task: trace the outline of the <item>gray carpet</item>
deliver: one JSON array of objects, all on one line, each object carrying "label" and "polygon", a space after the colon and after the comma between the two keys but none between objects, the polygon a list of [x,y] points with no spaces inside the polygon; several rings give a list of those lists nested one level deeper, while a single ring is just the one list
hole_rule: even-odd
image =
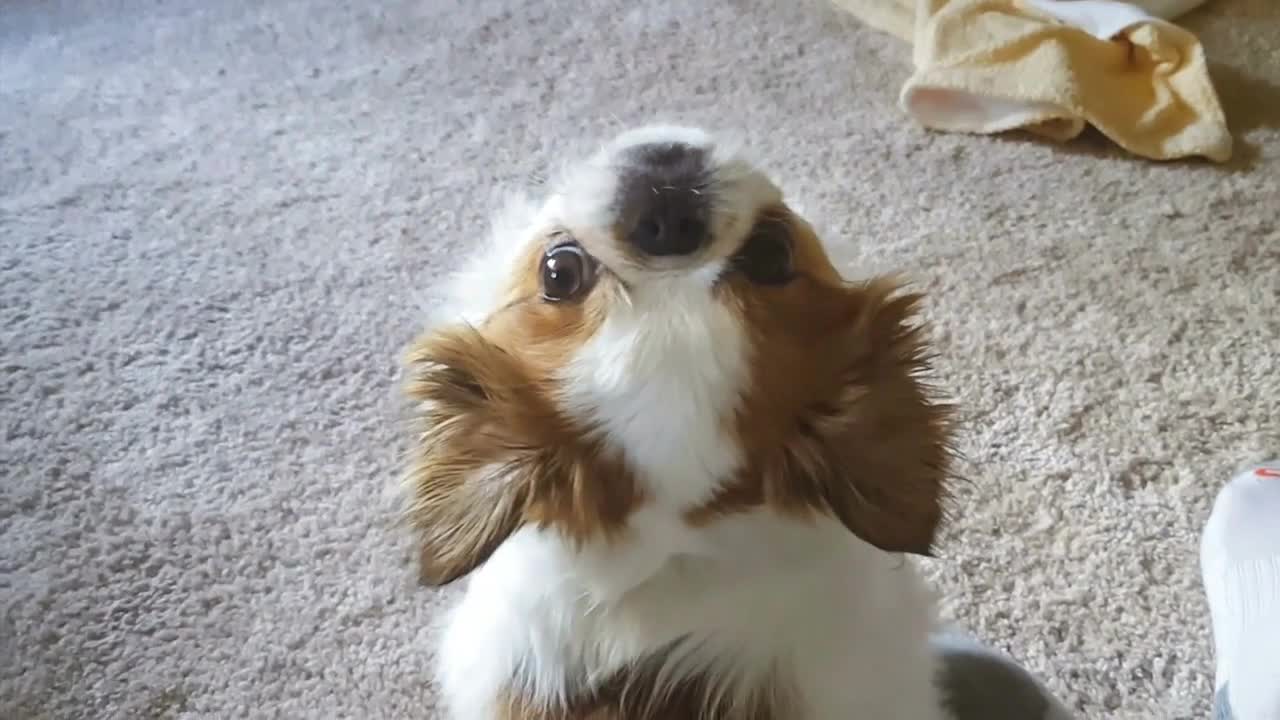
[{"label": "gray carpet", "polygon": [[1243,463],[1280,452],[1280,232],[1276,224],[1280,179],[1280,5],[1270,0],[1214,0],[1187,23],[1204,39],[1240,144],[1234,165],[1150,164],[1114,152],[1095,137],[1062,149],[1026,139],[935,136],[909,125],[894,106],[910,53],[894,40],[857,26],[820,3],[490,0],[73,3],[0,0],[0,660],[0,718],[432,718],[427,636],[441,599],[414,585],[407,544],[390,526],[400,440],[395,382],[398,351],[414,332],[428,288],[474,244],[500,189],[621,128],[661,116],[743,131],[830,240],[851,275],[905,269],[930,290],[945,382],[965,405],[967,476],[958,520],[931,571],[946,594],[948,613],[1026,663],[1086,718],[1205,718],[1212,689],[1208,626],[1196,568],[1196,537],[1217,485]]}]

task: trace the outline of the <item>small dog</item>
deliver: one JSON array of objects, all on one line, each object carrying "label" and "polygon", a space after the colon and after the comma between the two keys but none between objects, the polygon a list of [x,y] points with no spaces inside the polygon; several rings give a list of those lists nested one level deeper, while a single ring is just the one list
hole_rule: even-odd
[{"label": "small dog", "polygon": [[921,298],[886,277],[854,284],[841,279],[811,226],[788,207],[779,188],[732,147],[697,128],[652,126],[626,132],[563,175],[542,203],[518,205],[498,224],[489,247],[451,285],[443,316],[414,344],[407,357],[408,393],[420,414],[407,513],[419,539],[421,581],[437,587],[467,577],[466,592],[447,618],[438,652],[439,683],[449,716],[463,720],[767,720],[941,720],[945,716],[929,634],[935,627],[932,593],[902,554],[929,555],[944,514],[951,463],[952,414],[924,382],[930,356],[916,312]]}]

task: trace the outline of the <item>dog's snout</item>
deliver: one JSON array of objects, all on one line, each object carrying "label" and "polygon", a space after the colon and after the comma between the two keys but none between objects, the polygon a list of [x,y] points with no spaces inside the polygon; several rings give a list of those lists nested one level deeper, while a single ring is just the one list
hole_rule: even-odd
[{"label": "dog's snout", "polygon": [[627,241],[638,250],[646,254],[655,256],[676,255],[685,255],[695,252],[704,244],[708,230],[706,220],[702,217],[705,213],[696,201],[677,196],[675,191],[660,190],[655,195],[651,205],[637,220],[627,235]]},{"label": "dog's snout", "polygon": [[711,206],[705,181],[708,173],[705,150],[685,143],[672,142],[642,145],[631,149],[624,160],[620,176],[620,217],[626,242],[643,254],[655,256],[689,255],[707,244],[710,228],[709,217]]}]

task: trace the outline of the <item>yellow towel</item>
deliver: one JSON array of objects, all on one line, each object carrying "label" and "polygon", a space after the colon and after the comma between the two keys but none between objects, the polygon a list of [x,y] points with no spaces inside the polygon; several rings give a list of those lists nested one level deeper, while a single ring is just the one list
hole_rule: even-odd
[{"label": "yellow towel", "polygon": [[913,43],[915,71],[902,90],[900,102],[905,111],[924,126],[937,130],[989,134],[1020,128],[1063,142],[1077,137],[1089,123],[1126,150],[1149,159],[1165,160],[1198,156],[1225,163],[1231,156],[1231,137],[1208,71],[1203,49],[1194,35],[1168,21],[1204,0],[1134,0],[1142,5],[1099,0],[833,0],[867,24]]}]

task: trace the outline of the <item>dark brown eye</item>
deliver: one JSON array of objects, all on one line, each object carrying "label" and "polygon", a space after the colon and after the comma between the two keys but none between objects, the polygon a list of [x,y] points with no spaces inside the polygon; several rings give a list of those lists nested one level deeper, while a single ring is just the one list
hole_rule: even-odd
[{"label": "dark brown eye", "polygon": [[573,299],[590,286],[591,262],[585,252],[576,244],[571,243],[553,247],[543,256],[541,271],[542,296],[549,301],[563,301]]},{"label": "dark brown eye", "polygon": [[763,285],[781,285],[786,283],[793,277],[792,254],[790,230],[785,221],[773,218],[764,218],[758,222],[751,232],[743,246],[733,258],[733,266],[752,282]]}]

